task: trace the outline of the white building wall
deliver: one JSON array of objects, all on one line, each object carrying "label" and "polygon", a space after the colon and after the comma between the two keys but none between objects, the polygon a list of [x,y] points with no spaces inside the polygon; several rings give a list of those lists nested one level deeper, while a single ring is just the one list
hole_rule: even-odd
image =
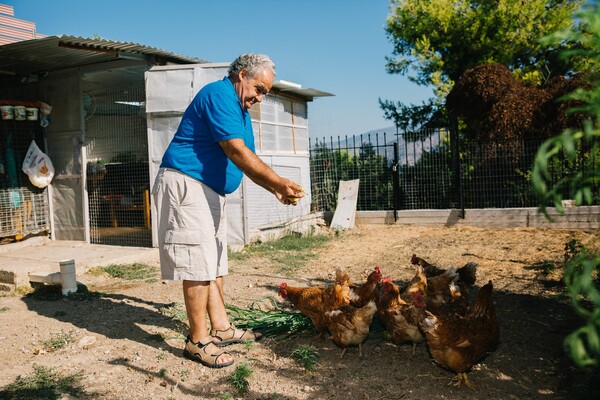
[{"label": "white building wall", "polygon": [[[293,219],[310,214],[310,184],[308,144],[308,122],[306,118],[306,101],[301,99],[291,100],[287,97],[269,96],[263,101],[264,107],[256,106],[251,110],[257,153],[262,160],[280,175],[301,184],[307,195],[295,206],[287,206],[282,204],[269,192],[245,177],[239,189],[227,197],[228,237],[229,244],[238,247],[261,237],[260,231],[288,223]],[[158,171],[162,157],[177,128],[183,112],[196,94],[205,84],[223,78],[226,74],[228,64],[203,64],[201,65],[179,65],[155,67],[146,73],[146,90],[147,96],[146,107],[148,123],[148,148],[150,163],[150,179],[152,184]],[[156,226],[153,225],[153,245],[158,246]],[[158,221],[154,206],[152,212],[152,221]]]}]

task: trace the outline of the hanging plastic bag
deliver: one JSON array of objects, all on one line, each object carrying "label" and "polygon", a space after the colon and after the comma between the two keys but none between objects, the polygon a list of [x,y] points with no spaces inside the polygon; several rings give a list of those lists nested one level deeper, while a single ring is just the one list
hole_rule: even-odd
[{"label": "hanging plastic bag", "polygon": [[33,185],[39,188],[43,188],[49,185],[53,178],[55,170],[49,157],[39,149],[36,143],[32,140],[22,165],[22,170],[28,175],[30,180]]}]

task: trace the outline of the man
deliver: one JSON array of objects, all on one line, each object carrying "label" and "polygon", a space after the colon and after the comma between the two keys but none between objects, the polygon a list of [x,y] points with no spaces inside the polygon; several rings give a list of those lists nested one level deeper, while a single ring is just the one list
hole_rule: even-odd
[{"label": "man", "polygon": [[[213,369],[233,365],[233,358],[220,347],[246,340],[258,340],[261,334],[235,328],[229,321],[224,304],[223,291],[223,276],[228,275],[225,206],[225,196],[238,188],[244,172],[252,181],[272,192],[282,204],[293,204],[303,196],[301,187],[292,181],[279,176],[256,155],[251,120],[248,110],[253,104],[261,102],[272,86],[275,75],[275,66],[268,56],[257,54],[242,54],[230,65],[227,78],[205,85],[185,111],[177,131],[165,153],[153,189],[153,194],[159,217],[158,227],[162,279],[183,280],[183,292],[190,329],[183,355]],[[212,330],[208,331],[207,312]]]}]

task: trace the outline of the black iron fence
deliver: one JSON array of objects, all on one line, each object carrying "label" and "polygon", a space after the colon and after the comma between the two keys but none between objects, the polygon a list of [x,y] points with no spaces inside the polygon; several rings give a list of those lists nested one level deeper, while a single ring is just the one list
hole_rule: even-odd
[{"label": "black iron fence", "polygon": [[[313,201],[312,205],[313,211],[330,211],[335,209],[337,202],[337,191],[340,180],[360,179],[357,210],[394,210],[535,207],[540,203],[532,189],[531,174],[534,159],[542,140],[517,140],[510,142],[494,142],[480,143],[463,139],[457,140],[458,135],[445,127],[414,132],[389,132],[351,137],[341,137],[310,141],[310,158]],[[551,167],[554,182],[577,172],[590,175],[597,174],[599,155],[581,148],[577,160],[569,161],[559,155]],[[600,204],[600,189],[596,187],[593,194],[595,204]]]}]

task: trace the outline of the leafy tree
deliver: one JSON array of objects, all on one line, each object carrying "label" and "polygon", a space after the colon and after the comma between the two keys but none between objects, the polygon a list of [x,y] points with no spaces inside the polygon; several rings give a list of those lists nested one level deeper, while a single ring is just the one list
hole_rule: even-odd
[{"label": "leafy tree", "polygon": [[[561,201],[565,195],[575,200],[578,205],[592,203],[600,177],[598,166],[591,174],[575,173],[569,178],[564,178],[553,184],[552,179],[551,166],[559,155],[564,154],[565,159],[572,162],[576,159],[577,153],[582,150],[591,155],[597,154],[600,150],[600,67],[600,10],[596,1],[592,7],[580,15],[580,26],[575,30],[565,30],[554,36],[571,45],[572,50],[564,51],[561,56],[575,58],[576,65],[586,66],[589,86],[575,90],[567,99],[580,101],[584,104],[575,108],[571,112],[583,112],[590,118],[583,123],[582,129],[567,129],[561,134],[546,141],[539,149],[534,165],[532,180],[535,189],[542,198],[540,210],[548,215],[546,207],[552,203],[559,212],[563,212]],[[564,275],[564,279],[575,310],[584,320],[584,324],[569,335],[565,340],[565,344],[574,362],[581,367],[600,365],[600,286],[598,280],[600,269],[600,255],[583,251],[567,260]]]},{"label": "leafy tree", "polygon": [[468,69],[483,63],[496,62],[506,65],[513,71],[519,71],[523,78],[539,82],[543,73],[545,78],[563,74],[567,67],[557,56],[556,48],[541,43],[538,39],[572,24],[571,16],[582,4],[582,0],[391,0],[390,13],[386,22],[386,34],[394,46],[392,56],[387,57],[386,70],[393,74],[414,73],[408,77],[420,85],[433,85],[438,98],[444,98],[456,80]]}]

